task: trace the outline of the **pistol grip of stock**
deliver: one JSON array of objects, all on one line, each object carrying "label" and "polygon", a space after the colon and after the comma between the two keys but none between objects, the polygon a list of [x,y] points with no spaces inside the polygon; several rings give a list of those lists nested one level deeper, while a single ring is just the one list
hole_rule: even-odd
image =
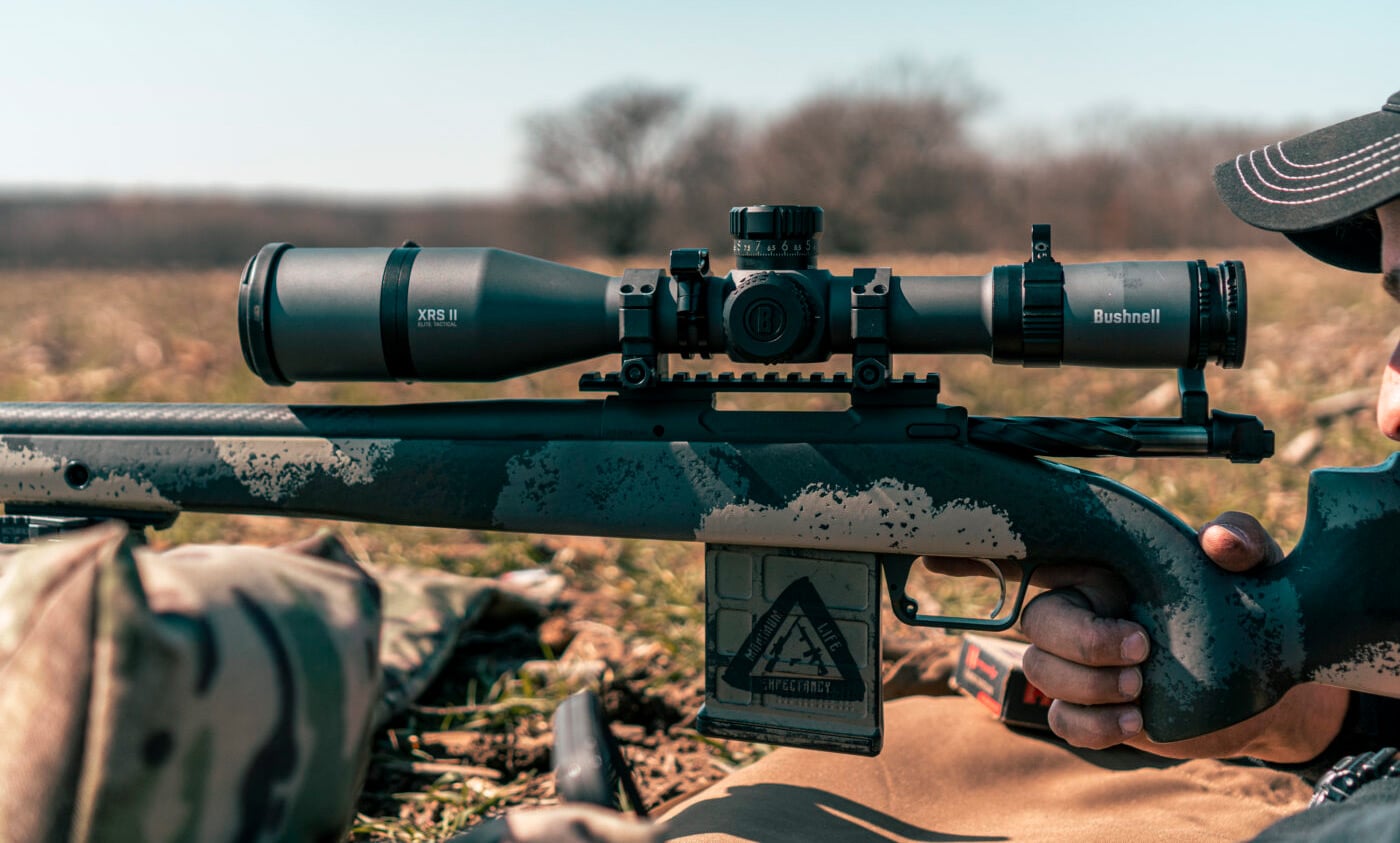
[{"label": "pistol grip of stock", "polygon": [[1194,738],[1243,721],[1273,705],[1293,686],[1310,681],[1400,697],[1400,566],[1395,563],[1395,548],[1400,545],[1400,463],[1394,455],[1377,467],[1314,470],[1309,483],[1307,518],[1299,543],[1281,563],[1241,574],[1225,572],[1204,556],[1193,531],[1180,529],[1174,516],[1142,496],[1106,480],[1098,492],[1110,519],[1091,530],[1098,562],[1117,571],[1137,595],[1129,614],[1146,628],[1153,647],[1144,668],[1143,710],[1146,735],[1158,743]]}]

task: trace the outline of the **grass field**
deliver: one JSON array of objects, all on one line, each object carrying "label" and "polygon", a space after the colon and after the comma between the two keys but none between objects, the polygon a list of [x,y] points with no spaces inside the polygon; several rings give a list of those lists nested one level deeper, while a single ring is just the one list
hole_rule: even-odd
[{"label": "grass field", "polygon": [[[579,373],[613,367],[606,358],[497,384],[300,384],[287,388],[266,387],[243,366],[235,322],[236,270],[199,272],[143,271],[100,273],[2,271],[4,329],[0,333],[0,399],[37,401],[393,402],[574,395]],[[1396,339],[1397,310],[1372,278],[1325,268],[1293,251],[1281,249],[1210,255],[1183,253],[1130,256],[1156,258],[1244,259],[1250,276],[1249,350],[1244,369],[1229,371],[1212,366],[1206,375],[1214,407],[1257,414],[1276,432],[1281,446],[1315,425],[1308,408],[1316,399],[1375,385]],[[948,356],[939,358],[896,357],[897,369],[942,372],[945,400],[982,415],[1019,414],[1111,415],[1172,412],[1156,388],[1173,380],[1170,372],[1076,368],[1048,370],[995,365],[982,358]],[[1298,497],[1307,473],[1296,465],[1235,466],[1203,460],[1108,460],[1095,461],[1094,468],[1147,492],[1189,520],[1200,520],[1225,507],[1255,511],[1288,542],[1302,525]],[[1366,412],[1341,417],[1326,427],[1318,451],[1302,466],[1370,464],[1390,451]],[[888,265],[905,274],[980,274],[996,264],[1018,261],[1016,254],[949,256],[882,255],[859,259],[836,257],[824,263],[840,274],[855,266]],[[211,532],[193,524],[177,526],[172,538],[183,540]],[[1060,256],[1063,261],[1126,259],[1128,255],[1070,254]],[[618,271],[622,265],[584,259],[575,263],[600,271]]]},{"label": "grass field", "polygon": [[[267,387],[244,368],[234,319],[237,269],[214,272],[134,271],[111,273],[6,270],[0,273],[5,328],[0,331],[0,401],[412,402],[493,397],[570,397],[580,372],[615,368],[613,360],[592,361],[499,384],[301,384],[285,389]],[[1372,464],[1389,454],[1392,444],[1376,432],[1371,410],[1364,408],[1319,420],[1314,401],[1375,386],[1397,338],[1399,312],[1374,279],[1327,269],[1288,249],[1207,254],[1059,255],[1062,262],[1136,258],[1243,259],[1249,271],[1250,334],[1245,368],[1207,371],[1214,407],[1257,414],[1277,433],[1280,450],[1306,435],[1313,443],[1292,462],[1276,459],[1254,467],[1211,460],[1097,460],[1091,466],[1157,499],[1193,524],[1228,508],[1254,512],[1289,546],[1301,531],[1308,469],[1315,466]],[[579,552],[560,553],[571,542],[364,524],[337,524],[354,551],[385,564],[437,565],[483,575],[543,564],[568,575],[581,587],[627,580],[630,585],[621,609],[628,630],[665,642],[673,670],[694,677],[700,670],[703,617],[697,599],[702,587],[698,546],[592,540],[576,543]],[[945,402],[962,404],[978,415],[1171,415],[1176,411],[1172,372],[1082,369],[1026,370],[966,357],[902,358],[895,359],[897,369],[942,373]],[[308,534],[314,525],[285,519],[183,515],[174,528],[155,537],[157,543],[228,540],[270,543]],[[823,265],[842,275],[855,266],[891,265],[897,274],[981,274],[997,264],[1021,261],[1020,254],[902,255],[826,259]],[[362,839],[431,839],[427,832],[407,821],[364,818]],[[575,263],[613,274],[622,265],[587,259]],[[656,265],[665,258],[658,256],[628,265]],[[488,800],[492,806],[511,799],[508,792]],[[473,804],[461,809],[473,816],[486,808]]]}]

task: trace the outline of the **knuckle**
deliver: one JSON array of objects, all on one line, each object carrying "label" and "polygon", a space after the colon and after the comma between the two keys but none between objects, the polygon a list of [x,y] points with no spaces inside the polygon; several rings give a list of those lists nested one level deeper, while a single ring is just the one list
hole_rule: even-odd
[{"label": "knuckle", "polygon": [[1094,732],[1088,736],[1077,740],[1065,738],[1070,744],[1079,748],[1098,750],[1109,748],[1122,742],[1116,736],[1110,737],[1099,732]]},{"label": "knuckle", "polygon": [[1123,642],[1123,635],[1118,623],[1115,619],[1096,618],[1084,635],[1078,639],[1083,663],[1095,666],[1114,665],[1121,661]]},{"label": "knuckle", "polygon": [[1082,609],[1067,595],[1071,592],[1065,590],[1057,590],[1044,593],[1031,600],[1022,611],[1021,630],[1033,641],[1043,639],[1074,622],[1074,618]]},{"label": "knuckle", "polygon": [[1018,625],[1022,633],[1033,642],[1037,642],[1040,637],[1039,633],[1043,626],[1043,620],[1042,613],[1046,610],[1045,606],[1044,595],[1040,595],[1028,602],[1022,610],[1020,620]]},{"label": "knuckle", "polygon": [[1059,592],[1051,592],[1037,598],[1027,606],[1022,615],[1021,630],[1030,641],[1042,649],[1072,663],[1095,667],[1125,665],[1124,642],[1134,628],[1118,618],[1099,616],[1071,600],[1061,599]]},{"label": "knuckle", "polygon": [[1033,646],[1027,650],[1022,659],[1022,666],[1027,680],[1042,692],[1053,699],[1076,705],[1091,705],[1122,702],[1125,698],[1121,689],[1118,669],[1100,669],[1074,664]]},{"label": "knuckle", "polygon": [[1121,743],[1122,737],[1114,715],[1109,711],[1098,711],[1089,707],[1072,705],[1058,700],[1051,705],[1048,715],[1051,730],[1074,746],[1089,749],[1102,749]]},{"label": "knuckle", "polygon": [[1022,668],[1027,680],[1049,696],[1054,697],[1061,696],[1051,691],[1057,684],[1057,678],[1053,666],[1053,657],[1046,653],[1037,646],[1033,645],[1022,655]]},{"label": "knuckle", "polygon": [[1076,705],[1096,706],[1123,702],[1126,698],[1120,688],[1117,676],[1098,669],[1082,669],[1082,673],[1073,673],[1045,683],[1051,686],[1047,691],[1040,683],[1032,682],[1049,696]]}]

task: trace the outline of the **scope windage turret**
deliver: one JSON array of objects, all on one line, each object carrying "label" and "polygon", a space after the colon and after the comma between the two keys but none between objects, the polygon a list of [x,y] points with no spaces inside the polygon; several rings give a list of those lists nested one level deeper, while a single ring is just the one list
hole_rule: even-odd
[{"label": "scope windage turret", "polygon": [[1230,260],[1212,267],[1201,261],[1130,261],[1061,265],[1051,255],[1049,226],[1034,226],[1029,260],[995,268],[983,276],[899,276],[886,269],[859,270],[844,278],[816,268],[817,240],[824,221],[821,207],[757,205],[730,211],[737,269],[722,278],[709,275],[707,250],[672,251],[670,270],[630,270],[617,278],[493,248],[294,248],[287,244],[266,245],[247,265],[240,288],[239,319],[244,358],[255,373],[272,385],[304,380],[493,381],[642,346],[658,353],[724,353],[735,360],[766,363],[814,363],[876,344],[890,353],[975,353],[1029,366],[1082,365],[1152,368],[1199,368],[1210,360],[1230,369],[1241,365],[1245,349],[1245,278],[1242,264]]}]

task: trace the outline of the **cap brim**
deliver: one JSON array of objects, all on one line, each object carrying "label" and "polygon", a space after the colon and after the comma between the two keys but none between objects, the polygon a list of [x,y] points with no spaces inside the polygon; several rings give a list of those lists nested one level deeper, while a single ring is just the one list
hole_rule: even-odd
[{"label": "cap brim", "polygon": [[1311,255],[1339,267],[1364,272],[1380,272],[1380,230],[1374,216],[1366,213],[1400,196],[1400,112],[1387,109],[1368,114],[1301,136],[1248,152],[1218,166],[1214,177],[1221,198],[1241,220],[1264,229],[1282,232]]},{"label": "cap brim", "polygon": [[1382,271],[1381,255],[1382,233],[1376,215],[1368,212],[1322,229],[1300,232],[1284,232],[1285,236],[1299,248],[1315,258],[1341,268],[1358,272],[1376,274]]}]

